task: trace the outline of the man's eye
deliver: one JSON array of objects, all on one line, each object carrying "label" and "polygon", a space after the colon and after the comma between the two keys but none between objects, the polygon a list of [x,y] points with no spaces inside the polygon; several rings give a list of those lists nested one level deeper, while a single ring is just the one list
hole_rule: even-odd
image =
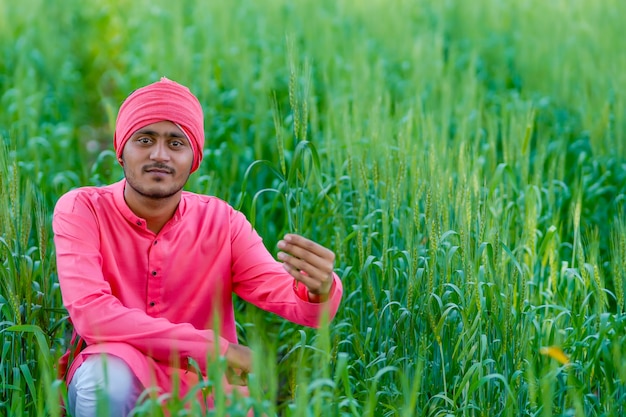
[{"label": "man's eye", "polygon": [[182,141],[172,141],[171,143],[170,141],[170,146],[175,147],[180,147],[184,145]]},{"label": "man's eye", "polygon": [[138,142],[142,144],[147,144],[151,143],[151,139],[147,137],[141,137],[137,139],[137,143]]}]

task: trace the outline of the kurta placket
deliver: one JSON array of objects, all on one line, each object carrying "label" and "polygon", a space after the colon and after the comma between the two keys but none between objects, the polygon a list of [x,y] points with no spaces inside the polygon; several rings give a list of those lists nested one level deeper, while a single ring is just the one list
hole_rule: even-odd
[{"label": "kurta placket", "polygon": [[166,237],[169,230],[179,222],[180,216],[178,209],[173,218],[165,224],[157,236],[145,227],[146,223],[142,218],[142,227],[150,236],[152,240],[147,252],[147,262],[146,279],[147,283],[146,298],[146,311],[150,316],[157,317],[161,313],[164,301],[164,280],[167,279],[164,275],[166,272],[166,266],[164,261],[168,255],[168,248],[171,255],[174,251],[168,246],[172,246]]}]

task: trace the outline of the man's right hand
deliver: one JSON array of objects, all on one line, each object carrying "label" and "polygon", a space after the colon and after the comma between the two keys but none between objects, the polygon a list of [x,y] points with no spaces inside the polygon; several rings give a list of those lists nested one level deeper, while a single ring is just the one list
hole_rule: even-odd
[{"label": "man's right hand", "polygon": [[228,348],[226,351],[225,356],[228,366],[236,371],[242,371],[238,376],[238,372],[227,372],[227,378],[232,385],[247,385],[247,374],[252,371],[252,351],[248,347],[238,344],[230,343]]}]

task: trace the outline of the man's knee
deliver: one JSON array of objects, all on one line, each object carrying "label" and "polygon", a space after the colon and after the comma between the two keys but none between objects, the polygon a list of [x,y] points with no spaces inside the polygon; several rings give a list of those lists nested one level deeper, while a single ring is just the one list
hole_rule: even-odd
[{"label": "man's knee", "polygon": [[129,413],[134,406],[141,391],[140,384],[127,364],[120,358],[109,355],[92,355],[87,358],[76,371],[73,377],[68,391],[70,410],[76,416],[95,416],[98,410],[108,409],[108,415],[123,416]]}]

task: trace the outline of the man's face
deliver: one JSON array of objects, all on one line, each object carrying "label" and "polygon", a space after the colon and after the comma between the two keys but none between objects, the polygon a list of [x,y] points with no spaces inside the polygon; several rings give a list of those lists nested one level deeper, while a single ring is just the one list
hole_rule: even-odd
[{"label": "man's face", "polygon": [[135,132],[125,144],[122,154],[123,168],[130,191],[151,199],[163,199],[173,196],[182,190],[189,176],[193,160],[193,152],[189,141],[181,129],[170,121],[162,121],[144,127]]}]

